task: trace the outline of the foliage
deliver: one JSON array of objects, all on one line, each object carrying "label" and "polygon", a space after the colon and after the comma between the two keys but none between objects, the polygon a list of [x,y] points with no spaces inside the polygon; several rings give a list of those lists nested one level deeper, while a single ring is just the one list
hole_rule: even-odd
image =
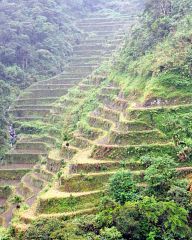
[{"label": "foliage", "polygon": [[[0,147],[1,145],[0,157],[4,154],[4,150],[6,138],[7,138],[5,128],[8,121],[8,117],[6,114],[12,101],[18,87],[22,89],[28,86],[32,83],[43,77],[51,76],[62,71],[67,56],[71,53],[72,49],[71,46],[79,36],[79,30],[73,26],[73,19],[77,14],[66,2],[50,0],[48,1],[41,0],[19,1],[20,0],[13,1],[3,0],[0,5],[0,18],[1,22],[0,37],[0,120]],[[73,3],[79,4],[77,0]]]},{"label": "foliage", "polygon": [[2,47],[0,52],[1,60],[2,76],[5,81],[19,85],[23,87],[35,80],[35,75],[51,75],[61,71],[65,57],[71,52],[71,44],[77,36],[78,31],[72,25],[70,14],[74,16],[74,12],[64,3],[53,1],[40,1],[33,0],[29,1],[3,1],[0,9],[3,25],[2,23],[0,43]]},{"label": "foliage", "polygon": [[[153,197],[144,197],[143,199],[131,202],[127,202],[123,205],[117,205],[112,208],[108,208],[108,204],[103,206],[103,210],[99,214],[100,216],[104,216],[102,225],[100,225],[100,231],[95,231],[95,228],[87,228],[84,224],[84,228],[86,231],[93,231],[103,239],[131,239],[135,240],[156,239],[161,240],[170,239],[168,240],[177,239],[190,239],[190,235],[191,231],[188,225],[188,218],[187,220],[188,213],[186,210],[175,203],[171,201],[158,201]],[[112,221],[110,225],[108,221],[105,223],[106,215],[111,215]],[[97,214],[95,219],[97,223],[98,219]],[[87,227],[90,223],[87,221]],[[112,237],[116,236],[116,238]]]},{"label": "foliage", "polygon": [[113,175],[109,181],[109,190],[110,194],[115,200],[115,201],[120,203],[123,204],[127,201],[131,201],[137,198],[137,193],[134,180],[133,179],[131,172],[127,171],[119,171],[119,172]]},{"label": "foliage", "polygon": [[32,225],[25,234],[23,238],[24,240],[31,239],[40,239],[44,240],[61,239],[66,239],[64,238],[65,234],[64,227],[64,222],[57,220],[39,220]]},{"label": "foliage", "polygon": [[3,157],[4,153],[4,147],[6,144],[8,140],[6,132],[6,126],[8,122],[8,118],[6,112],[7,109],[9,108],[13,93],[12,95],[11,92],[11,87],[3,81],[1,79],[0,84],[0,159]]},{"label": "foliage", "polygon": [[119,81],[127,93],[135,96],[133,100],[141,102],[140,104],[156,97],[172,101],[183,99],[182,102],[191,102],[191,35],[192,17],[191,13],[192,5],[190,0],[181,0],[183,1],[174,0],[166,1],[162,0],[158,1],[148,0],[145,6],[145,11],[131,33],[115,62],[114,66],[115,71],[111,74],[112,79]]},{"label": "foliage", "polygon": [[13,238],[11,236],[9,229],[6,229],[2,227],[0,227],[0,240],[12,240]]},{"label": "foliage", "polygon": [[155,196],[159,199],[163,200],[165,199],[168,201],[173,201],[183,208],[190,210],[191,208],[191,193],[187,190],[188,186],[188,184],[187,180],[180,180],[178,179],[178,175],[176,171],[176,167],[177,165],[173,159],[167,155],[159,156],[154,156],[146,155],[141,158],[142,163],[146,166],[144,181],[145,180],[147,184],[144,194],[150,196]]},{"label": "foliage", "polygon": [[158,79],[161,84],[167,86],[167,87],[184,88],[190,87],[192,85],[191,78],[184,76],[182,76],[178,74],[170,72],[171,73],[164,73],[160,75],[159,79]]},{"label": "foliage", "polygon": [[162,0],[158,1],[151,0],[147,0],[147,2],[145,5],[145,9],[140,22],[140,25],[135,27],[134,31],[132,33],[131,39],[128,39],[125,47],[122,51],[122,64],[120,65],[122,70],[126,68],[127,64],[132,60],[136,60],[147,52],[148,50],[151,51],[155,45],[175,30],[176,26],[180,19],[182,19],[184,15],[186,15],[191,12],[192,6],[190,0],[182,1],[174,0],[166,1]]},{"label": "foliage", "polygon": [[14,204],[18,204],[22,203],[23,200],[21,196],[17,195],[16,195],[12,197],[10,201],[12,201],[10,202]]},{"label": "foliage", "polygon": [[167,155],[159,157],[153,158],[151,160],[152,162],[150,166],[146,169],[145,174],[144,180],[146,181],[148,191],[152,194],[163,196],[170,188],[170,187],[174,182],[176,178],[176,166],[177,166],[174,160],[170,157]]},{"label": "foliage", "polygon": [[189,192],[187,188],[188,188],[188,181],[186,180],[176,180],[167,193],[167,200],[176,202],[178,205],[186,209],[189,209],[191,212],[191,192]]},{"label": "foliage", "polygon": [[122,234],[118,231],[116,227],[110,227],[112,228],[107,228],[101,229],[100,233],[101,239],[110,240],[118,240],[122,239]]}]

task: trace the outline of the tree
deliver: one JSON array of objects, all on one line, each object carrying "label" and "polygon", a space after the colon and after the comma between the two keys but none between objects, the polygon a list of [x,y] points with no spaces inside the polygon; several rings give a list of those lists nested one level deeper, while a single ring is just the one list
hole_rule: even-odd
[{"label": "tree", "polygon": [[145,11],[147,11],[153,14],[154,18],[157,18],[161,16],[165,16],[171,13],[172,11],[172,1],[170,0],[158,0],[160,1],[152,0],[148,0],[146,3],[146,7]]},{"label": "tree", "polygon": [[[65,231],[63,231],[65,226],[63,221],[51,219],[49,220],[41,220],[37,221],[31,225],[27,231],[24,235],[22,239],[26,240],[30,239],[34,239],[34,240],[38,239],[45,240],[62,239],[66,239],[64,238],[65,234]],[[60,238],[57,238],[58,237]]]},{"label": "tree", "polygon": [[136,185],[133,179],[133,178],[132,174],[128,171],[119,171],[110,178],[109,183],[109,190],[110,194],[115,200],[115,201],[120,203],[123,204],[127,201],[130,201],[135,199],[136,197],[137,199],[137,194]]},{"label": "tree", "polygon": [[110,227],[112,228],[107,228],[101,229],[100,233],[101,239],[110,240],[122,240],[122,234],[118,231],[116,227]]},{"label": "tree", "polygon": [[186,180],[176,180],[167,193],[167,200],[169,201],[173,201],[179,205],[180,206],[186,209],[190,210],[192,209],[191,202],[191,192],[189,192],[187,188],[188,188],[188,181]]},{"label": "tree", "polygon": [[174,183],[176,179],[177,176],[176,169],[177,164],[175,163],[174,159],[167,155],[163,155],[165,156],[157,157],[152,157],[151,161],[151,165],[146,169],[145,174],[144,180],[146,181],[147,185],[147,192],[151,195],[159,196],[163,197],[170,189],[170,188]]},{"label": "tree", "polygon": [[164,240],[181,239],[185,240],[190,239],[191,232],[188,223],[188,212],[183,208],[173,202],[168,202],[158,201],[153,197],[145,197],[144,199],[136,202],[128,202],[123,206],[119,207],[115,212],[114,217],[114,223],[116,227],[122,234],[126,239],[138,240],[145,239],[151,240],[153,239]]}]

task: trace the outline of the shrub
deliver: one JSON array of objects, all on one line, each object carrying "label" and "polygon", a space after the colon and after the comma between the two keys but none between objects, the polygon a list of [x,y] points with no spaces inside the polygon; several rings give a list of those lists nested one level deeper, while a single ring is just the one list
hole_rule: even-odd
[{"label": "shrub", "polygon": [[50,219],[52,220],[41,220],[37,221],[31,225],[25,234],[24,233],[23,239],[26,240],[30,239],[39,240],[37,239],[45,240],[62,239],[66,239],[64,238],[65,234],[65,231],[63,231],[65,227],[64,223],[62,221],[58,220]]},{"label": "shrub", "polygon": [[101,229],[100,233],[101,239],[106,240],[118,240],[122,239],[122,234],[118,231],[116,227],[110,227],[112,228],[107,228]]},{"label": "shrub", "polygon": [[123,204],[127,201],[135,200],[137,197],[136,185],[133,179],[132,174],[128,171],[120,171],[110,178],[109,183],[109,190],[110,194],[115,200],[116,201],[122,204]]},{"label": "shrub", "polygon": [[146,169],[145,174],[144,180],[146,181],[148,194],[152,195],[161,196],[163,197],[167,192],[176,179],[177,174],[176,173],[176,168],[177,164],[175,163],[174,159],[167,155],[163,155],[165,156],[156,157],[151,159],[152,164]]}]

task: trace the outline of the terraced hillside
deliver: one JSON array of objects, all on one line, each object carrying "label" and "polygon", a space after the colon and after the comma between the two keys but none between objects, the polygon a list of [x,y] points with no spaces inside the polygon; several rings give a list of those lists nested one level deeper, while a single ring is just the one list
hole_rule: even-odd
[{"label": "terraced hillside", "polygon": [[[78,86],[82,94],[86,95],[89,88],[92,91],[98,87],[94,82],[87,80],[82,83],[82,79],[85,78],[100,66],[103,61],[107,61],[124,38],[125,28],[127,32],[134,20],[134,16],[128,15],[110,15],[100,14],[80,20],[77,25],[84,33],[84,41],[77,43],[74,47],[73,55],[69,60],[64,72],[58,76],[45,81],[38,82],[27,89],[18,99],[9,112],[12,117],[13,121],[18,133],[18,140],[16,145],[5,157],[0,167],[0,186],[1,191],[0,200],[2,210],[1,219],[2,225],[8,226],[12,218],[13,214],[19,206],[20,200],[31,207],[34,203],[39,193],[51,180],[68,159],[77,151],[80,145],[83,149],[96,141],[95,137],[98,137],[104,133],[102,129],[90,141],[86,139],[86,136],[74,135],[73,147],[70,146],[66,152],[64,146],[61,152],[53,149],[59,149],[63,140],[61,130],[62,126],[61,111],[73,104],[78,99],[65,98],[62,109],[56,107],[56,102],[62,97],[68,94],[73,87]],[[64,185],[63,190],[59,192],[68,199],[71,194],[66,190]],[[109,86],[102,90],[109,92],[118,90],[112,86]],[[79,198],[87,196],[87,193],[75,193]],[[92,198],[92,189],[88,189]],[[94,191],[97,196],[101,192]],[[89,160],[85,157],[85,162]],[[79,175],[74,175],[78,179]],[[61,182],[63,186],[63,176]],[[104,165],[109,163],[102,162]],[[91,117],[97,118],[95,115]]]},{"label": "terraced hillside", "polygon": [[[144,174],[144,167],[140,161],[140,156],[150,152],[168,154],[176,158],[177,153],[173,139],[158,129],[152,120],[152,113],[165,114],[171,111],[176,111],[181,112],[188,111],[191,106],[187,104],[180,106],[171,105],[167,106],[159,105],[149,107],[141,106],[139,108],[131,107],[131,101],[126,96],[122,90],[121,86],[114,82],[109,80],[104,76],[97,75],[96,77],[91,77],[81,83],[80,86],[89,84],[91,89],[84,89],[83,94],[74,96],[70,98],[71,101],[65,109],[66,113],[71,112],[75,106],[85,105],[89,94],[94,90],[99,104],[97,108],[90,112],[84,121],[80,121],[77,128],[68,144],[64,143],[62,147],[62,151],[50,151],[48,158],[47,167],[48,171],[58,171],[62,164],[63,158],[65,163],[60,170],[52,186],[46,189],[40,194],[36,204],[30,209],[19,214],[20,224],[16,224],[17,230],[26,229],[33,220],[54,218],[61,219],[65,219],[84,214],[95,212],[100,199],[106,189],[109,178],[120,169],[130,169],[141,187],[146,186],[143,180]],[[192,168],[182,163],[181,162],[177,169],[179,175],[183,177],[186,176],[192,172]],[[71,121],[71,119],[66,117],[66,121]]]}]

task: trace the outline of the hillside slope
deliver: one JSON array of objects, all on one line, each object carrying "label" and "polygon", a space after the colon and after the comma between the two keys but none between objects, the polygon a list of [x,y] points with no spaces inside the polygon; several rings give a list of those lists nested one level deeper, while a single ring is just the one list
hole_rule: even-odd
[{"label": "hillside slope", "polygon": [[[41,155],[41,162],[36,158],[37,163],[32,171],[21,179],[23,201],[32,207],[26,209],[25,206],[14,212],[13,226],[17,236],[21,235],[25,239],[31,237],[35,239],[41,234],[42,238],[91,239],[123,240],[127,239],[138,240],[191,240],[191,207],[192,161],[192,129],[191,52],[192,35],[191,28],[191,1],[164,0],[157,1],[149,0],[145,6],[145,10],[139,22],[135,15],[138,4],[129,5],[129,15],[123,9],[127,2],[119,4],[115,1],[105,4],[109,8],[105,11],[99,10],[96,14],[82,20],[77,24],[86,32],[90,34],[83,42],[74,47],[74,54],[68,68],[69,72],[52,79],[34,85],[24,93],[10,112],[14,117],[16,125],[22,134],[15,151],[8,153],[6,159],[21,160],[21,154],[26,154],[35,149],[36,155]],[[108,61],[111,54],[124,37],[122,29],[130,33],[130,26],[134,22],[135,26],[119,50],[113,57],[113,61]],[[40,152],[39,138],[41,134],[43,144],[51,142],[47,152]],[[35,197],[32,202],[25,187],[31,188]],[[66,78],[73,82],[64,96],[66,88]],[[6,219],[12,209],[9,207],[2,219]],[[34,106],[27,104],[32,100]],[[106,61],[98,68],[102,60]],[[33,133],[29,139],[29,132]],[[112,13],[108,10],[112,7]],[[53,138],[57,141],[52,143]],[[19,158],[15,157],[16,152]]]},{"label": "hillside slope", "polygon": [[[77,100],[86,94],[87,90],[92,91],[98,86],[93,82],[82,82],[82,79],[90,75],[94,70],[98,68],[103,61],[108,61],[110,57],[124,38],[124,29],[128,31],[135,19],[133,14],[126,15],[120,11],[114,10],[109,14],[106,8],[106,11],[93,13],[84,18],[80,19],[76,22],[76,26],[82,31],[82,40],[73,45],[73,53],[69,60],[64,72],[50,79],[33,84],[22,93],[9,110],[10,119],[14,122],[14,126],[18,135],[18,141],[14,148],[9,151],[4,157],[0,167],[0,179],[2,195],[1,200],[2,209],[1,220],[2,225],[7,226],[9,225],[13,215],[17,208],[17,204],[23,203],[24,209],[26,205],[30,208],[34,204],[36,207],[36,200],[41,190],[45,187],[49,187],[49,183],[57,177],[60,168],[64,166],[69,153],[66,154],[60,150],[64,140],[69,139],[62,125],[66,124],[65,119],[68,115],[65,111],[73,101],[73,96]],[[133,12],[134,7],[131,6],[129,11]]]}]

